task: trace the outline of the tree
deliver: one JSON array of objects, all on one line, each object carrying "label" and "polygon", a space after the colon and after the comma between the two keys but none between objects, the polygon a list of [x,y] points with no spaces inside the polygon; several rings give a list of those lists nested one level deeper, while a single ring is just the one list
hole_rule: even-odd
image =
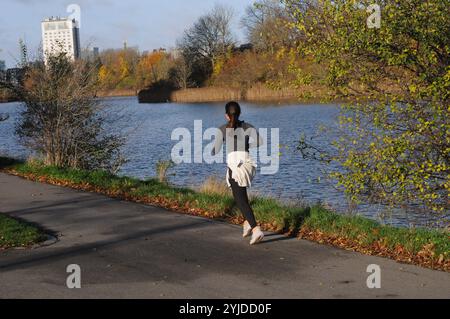
[{"label": "tree", "polygon": [[214,69],[217,59],[225,55],[233,47],[235,42],[231,29],[231,24],[233,16],[233,12],[230,8],[222,6],[216,6],[211,12],[199,18],[190,29],[186,30],[183,37],[178,44],[186,60],[189,61],[192,72],[195,77],[195,83],[200,84],[207,79],[211,74]]},{"label": "tree", "polygon": [[246,29],[248,41],[252,43],[255,49],[259,51],[267,51],[273,54],[278,49],[292,46],[294,38],[292,36],[294,32],[292,28],[289,27],[290,19],[289,15],[284,5],[279,0],[258,0],[253,5],[246,7],[246,13],[241,22],[245,29]]},{"label": "tree", "polygon": [[136,49],[129,48],[118,50],[106,50],[102,52],[100,56],[101,66],[98,72],[100,83],[103,89],[125,89],[136,88],[136,74],[140,60],[140,56]]},{"label": "tree", "polygon": [[270,55],[249,50],[241,53],[234,53],[232,57],[228,59],[222,68],[220,73],[216,74],[212,79],[214,85],[229,87],[240,88],[245,90],[257,83],[266,83],[269,79],[269,69],[276,64],[272,55]]},{"label": "tree", "polygon": [[168,54],[163,51],[156,51],[146,55],[141,56],[137,69],[136,74],[138,84],[139,88],[147,87],[157,82],[168,79],[171,66],[172,66],[172,62],[169,57]]},{"label": "tree", "polygon": [[186,89],[189,87],[190,83],[190,78],[192,73],[189,64],[188,64],[183,56],[181,56],[176,59],[175,58],[174,64],[170,71],[170,78],[173,83],[174,83],[175,87],[182,89]]},{"label": "tree", "polygon": [[123,161],[120,151],[124,139],[116,135],[107,133],[105,126],[107,122],[105,112],[100,101],[95,98],[98,85],[96,72],[96,68],[88,68],[83,61],[70,62],[64,52],[49,58],[47,65],[37,64],[29,68],[23,85],[14,85],[10,83],[1,84],[14,91],[23,103],[24,107],[17,125],[16,133],[19,137],[21,142],[35,152],[43,156],[45,164],[66,167],[88,169],[104,169],[116,171]]},{"label": "tree", "polygon": [[351,97],[356,101],[345,106],[340,121],[341,137],[334,143],[335,151],[329,159],[341,167],[332,174],[353,200],[368,200],[372,202],[405,207],[426,207],[434,211],[448,211],[450,207],[449,195],[450,185],[450,66],[450,25],[448,21],[450,9],[446,0],[389,0],[381,2],[382,24],[380,29],[367,27],[366,21],[369,15],[365,10],[373,1],[315,0],[285,0],[295,22],[295,27],[303,36],[299,52],[313,57],[326,66],[328,85],[336,90],[337,96]]}]

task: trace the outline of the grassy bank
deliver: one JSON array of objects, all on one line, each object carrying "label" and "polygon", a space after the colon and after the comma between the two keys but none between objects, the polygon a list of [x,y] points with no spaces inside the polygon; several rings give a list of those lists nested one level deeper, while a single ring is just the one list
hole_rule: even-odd
[{"label": "grassy bank", "polygon": [[293,88],[272,89],[262,84],[257,84],[252,87],[248,88],[225,87],[213,86],[180,90],[167,87],[153,87],[139,91],[138,96],[140,103],[162,103],[166,102],[181,103],[199,103],[226,102],[231,100],[253,102],[269,102],[273,103],[300,102],[314,102],[312,101],[330,100],[331,94],[324,87],[308,85],[293,89]]},{"label": "grassy bank", "polygon": [[[270,198],[254,198],[252,204],[257,218],[265,229],[282,233],[372,255],[384,256],[403,262],[415,264],[435,269],[450,271],[450,235],[447,230],[411,229],[386,226],[362,217],[338,215],[319,206],[305,207],[285,206]],[[228,195],[193,191],[189,189],[172,187],[154,180],[144,181],[132,178],[115,176],[103,171],[85,171],[44,166],[37,163],[18,163],[9,159],[0,159],[0,165],[3,171],[33,180],[88,191],[101,193],[116,198],[159,206],[179,212],[211,218],[223,219],[238,224],[243,221],[234,205],[233,199]]]},{"label": "grassy bank", "polygon": [[137,96],[137,94],[136,90],[132,89],[114,89],[110,90],[102,90],[98,92],[97,91],[97,96],[101,98],[116,97],[130,97]]},{"label": "grassy bank", "polygon": [[22,247],[27,247],[32,245],[43,241],[47,237],[40,230],[33,226],[0,213],[0,250],[2,249]]}]

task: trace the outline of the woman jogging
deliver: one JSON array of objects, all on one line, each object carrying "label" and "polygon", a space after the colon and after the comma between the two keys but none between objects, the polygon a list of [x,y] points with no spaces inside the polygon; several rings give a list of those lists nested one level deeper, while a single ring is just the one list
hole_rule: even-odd
[{"label": "woman jogging", "polygon": [[238,207],[245,218],[243,234],[244,238],[251,236],[250,244],[253,245],[259,243],[263,240],[264,235],[257,223],[248,199],[247,188],[251,186],[252,181],[256,173],[256,164],[250,157],[249,148],[258,147],[262,144],[262,140],[254,127],[246,122],[239,120],[241,113],[240,105],[236,102],[229,102],[226,106],[226,112],[225,116],[229,124],[224,125],[219,129],[222,134],[221,138],[217,138],[212,152],[213,156],[218,154],[224,142],[226,146],[227,162],[228,167],[226,181],[228,185],[232,190],[233,196]]}]

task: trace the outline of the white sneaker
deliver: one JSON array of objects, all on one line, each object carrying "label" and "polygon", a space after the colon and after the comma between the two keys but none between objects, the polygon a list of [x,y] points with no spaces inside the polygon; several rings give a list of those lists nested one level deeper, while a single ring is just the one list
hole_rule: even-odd
[{"label": "white sneaker", "polygon": [[247,221],[245,221],[243,227],[243,238],[249,237],[252,233],[252,229],[250,225]]},{"label": "white sneaker", "polygon": [[254,245],[260,243],[264,238],[264,234],[259,226],[257,227],[255,227],[252,232],[252,238],[250,242],[250,245]]}]

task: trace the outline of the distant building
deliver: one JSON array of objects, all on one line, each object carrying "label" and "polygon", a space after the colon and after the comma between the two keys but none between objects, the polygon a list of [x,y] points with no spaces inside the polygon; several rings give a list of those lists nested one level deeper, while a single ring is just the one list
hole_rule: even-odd
[{"label": "distant building", "polygon": [[153,53],[165,53],[168,51],[164,48],[160,48],[159,49],[155,49],[154,48]]},{"label": "distant building", "polygon": [[86,61],[94,61],[98,58],[100,54],[99,52],[99,48],[93,47],[95,48],[88,48],[82,49],[80,55],[80,59]]},{"label": "distant building", "polygon": [[5,71],[6,69],[6,64],[4,60],[0,60],[0,71]]},{"label": "distant building", "polygon": [[65,52],[72,61],[79,58],[81,54],[80,43],[80,35],[77,21],[74,18],[73,20],[66,18],[52,17],[44,20],[41,24],[42,32],[43,50],[45,63],[47,63],[49,57],[60,53]]},{"label": "distant building", "polygon": [[81,56],[80,59],[85,61],[88,62],[92,62],[97,63],[100,57],[100,49],[97,47],[93,47],[92,49],[90,48],[83,49],[81,52]]}]

